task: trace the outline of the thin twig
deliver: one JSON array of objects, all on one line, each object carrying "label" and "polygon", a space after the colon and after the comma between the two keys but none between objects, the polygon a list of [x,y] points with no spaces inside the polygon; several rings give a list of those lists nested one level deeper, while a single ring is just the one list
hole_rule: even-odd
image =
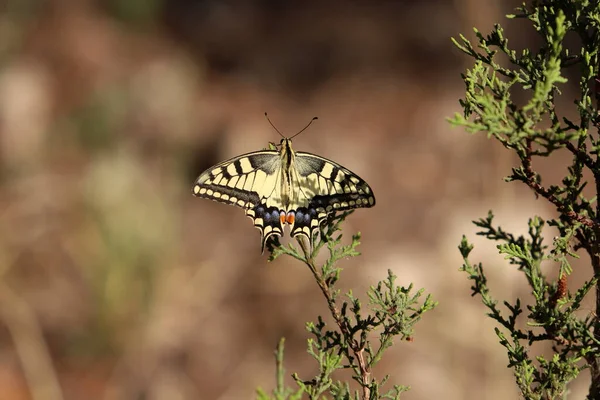
[{"label": "thin twig", "polygon": [[570,141],[566,141],[565,143],[565,147],[574,155],[583,162],[586,167],[592,171],[592,172],[596,170],[596,165],[593,159],[585,152],[575,147]]},{"label": "thin twig", "polygon": [[568,209],[566,205],[552,193],[547,189],[538,183],[536,179],[537,174],[533,170],[531,156],[531,139],[527,139],[527,145],[526,154],[522,161],[525,172],[527,178],[525,183],[539,195],[545,198],[556,206],[557,210],[572,221],[576,221],[584,225],[594,229],[598,229],[598,224],[588,217]]},{"label": "thin twig", "polygon": [[[360,373],[362,392],[362,399],[366,400],[370,399],[371,370],[365,358],[365,348],[354,338],[347,320],[342,315],[338,308],[329,286],[326,281],[318,271],[308,245],[304,238],[297,238],[305,257],[304,261],[311,271],[327,301],[330,311],[344,338],[348,344],[357,362]],[[350,353],[345,355],[350,359]]]}]

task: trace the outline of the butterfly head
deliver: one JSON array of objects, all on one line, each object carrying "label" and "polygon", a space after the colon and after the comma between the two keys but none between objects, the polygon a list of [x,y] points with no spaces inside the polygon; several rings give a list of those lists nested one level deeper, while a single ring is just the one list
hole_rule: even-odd
[{"label": "butterfly head", "polygon": [[269,148],[267,149],[281,151],[284,149],[290,149],[291,147],[291,143],[292,143],[291,139],[283,137],[278,144],[273,142],[269,142]]},{"label": "butterfly head", "polygon": [[281,148],[279,149],[287,149],[291,148],[291,142],[292,144],[291,138],[282,138],[278,146]]}]

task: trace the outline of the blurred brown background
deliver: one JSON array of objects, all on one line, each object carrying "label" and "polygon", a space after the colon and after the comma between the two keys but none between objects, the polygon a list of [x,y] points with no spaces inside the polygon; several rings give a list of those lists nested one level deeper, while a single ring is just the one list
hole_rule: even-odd
[{"label": "blurred brown background", "polygon": [[[392,374],[391,382],[413,386],[404,399],[497,399],[518,398],[507,360],[478,299],[472,299],[457,247],[463,232],[477,243],[474,259],[485,260],[493,290],[512,299],[525,291],[523,278],[504,263],[492,244],[475,238],[471,221],[494,209],[505,229],[525,232],[528,216],[548,213],[528,190],[502,182],[513,161],[496,143],[451,128],[444,119],[459,110],[458,98],[464,95],[460,74],[471,62],[451,45],[450,37],[479,28],[486,33],[499,21],[525,46],[533,33],[528,26],[502,18],[521,1],[338,1],[320,2],[173,0],[3,0],[0,12],[0,377],[0,399],[250,399],[258,386],[271,390],[274,384],[273,350],[280,336],[287,337],[286,368],[307,378],[317,371],[306,351],[305,321],[327,314],[326,304],[306,267],[286,258],[268,264],[259,252],[259,234],[240,209],[193,198],[189,189],[199,173],[214,163],[280,140],[262,115],[266,110],[280,130],[292,135],[316,115],[320,120],[294,141],[296,150],[310,151],[342,163],[369,182],[377,197],[377,207],[356,212],[343,226],[346,233],[363,232],[362,257],[344,263],[342,287],[361,294],[392,269],[406,286],[411,282],[432,294],[441,304],[418,325],[414,342],[397,343],[375,372]],[[585,379],[572,386],[573,399],[585,392]]]}]

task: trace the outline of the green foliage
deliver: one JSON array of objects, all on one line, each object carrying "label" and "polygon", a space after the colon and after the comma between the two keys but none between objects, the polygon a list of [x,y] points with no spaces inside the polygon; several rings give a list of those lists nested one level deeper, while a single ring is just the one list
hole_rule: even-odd
[{"label": "green foliage", "polygon": [[[527,235],[518,237],[493,225],[493,214],[474,222],[481,230],[478,234],[498,243],[497,248],[509,263],[520,271],[530,288],[532,300],[525,306],[522,299],[502,301],[502,308],[491,294],[482,264],[471,264],[469,255],[473,247],[464,236],[459,248],[464,260],[462,269],[472,282],[472,294],[480,297],[488,312],[488,316],[497,321],[496,335],[508,353],[509,367],[513,369],[518,387],[525,399],[557,399],[566,397],[568,384],[584,369],[591,369],[590,399],[600,398],[600,325],[597,316],[600,311],[600,293],[598,285],[600,274],[600,210],[597,199],[600,188],[600,146],[598,101],[600,96],[599,60],[600,42],[600,3],[595,1],[556,0],[523,4],[516,14],[507,17],[527,20],[539,35],[542,43],[538,50],[526,49],[518,52],[510,48],[502,28],[497,24],[487,37],[476,30],[477,47],[462,35],[454,44],[474,60],[474,66],[462,76],[466,85],[466,97],[460,101],[464,114],[456,114],[450,121],[453,125],[464,126],[469,133],[484,133],[517,155],[519,161],[505,181],[523,183],[556,209],[556,218],[545,221],[536,216],[529,219]],[[558,149],[566,149],[571,155],[570,163],[560,185],[543,185],[541,174],[535,170],[534,163],[540,157],[554,157]],[[564,76],[566,68],[577,68],[580,76],[578,97],[574,101],[579,119],[573,122],[559,111],[557,101],[567,80]],[[587,273],[589,277],[580,287],[571,291],[567,289],[568,275],[572,273],[571,260],[587,253],[591,267]],[[590,291],[596,295],[596,313],[582,312],[581,305],[584,298]],[[554,352],[550,358],[534,354],[530,346],[536,342],[544,343]],[[549,244],[544,241],[545,224],[555,229],[560,233]],[[568,50],[564,38],[568,36],[580,47]],[[587,176],[591,177],[595,193],[584,191],[588,182]],[[514,99],[517,94],[526,98],[518,104]],[[548,275],[559,277],[552,280]]]},{"label": "green foliage", "polygon": [[[277,385],[271,396],[259,388],[257,398],[261,400],[301,399],[304,394],[310,399],[399,399],[401,393],[409,389],[405,386],[395,385],[389,389],[383,389],[389,378],[388,374],[379,380],[375,377],[372,369],[382,358],[385,351],[397,340],[411,341],[414,327],[424,313],[434,308],[436,304],[429,295],[422,299],[424,290],[414,291],[412,285],[406,287],[396,286],[396,276],[389,270],[387,279],[370,288],[367,294],[368,302],[364,310],[363,303],[352,292],[342,295],[336,286],[342,270],[337,263],[343,259],[358,256],[359,234],[354,235],[350,244],[342,246],[341,224],[351,211],[334,216],[328,221],[321,235],[316,235],[313,243],[309,244],[303,239],[298,239],[299,247],[293,245],[283,246],[276,242],[270,245],[271,261],[282,255],[291,256],[308,266],[326,300],[334,324],[329,326],[320,315],[315,322],[305,324],[312,337],[308,339],[308,352],[318,365],[319,371],[312,379],[305,380],[293,373],[298,389],[286,388],[284,384],[283,353],[283,339],[276,352],[277,368]],[[350,383],[336,379],[335,372],[341,369],[351,369],[352,378],[358,385],[358,390],[352,390]],[[324,246],[328,248],[329,258],[318,267],[315,259]],[[371,339],[374,334],[378,336],[377,340]]]}]

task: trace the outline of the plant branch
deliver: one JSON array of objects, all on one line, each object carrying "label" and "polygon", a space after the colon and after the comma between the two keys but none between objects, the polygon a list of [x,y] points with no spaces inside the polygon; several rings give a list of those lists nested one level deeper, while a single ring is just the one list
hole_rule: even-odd
[{"label": "plant branch", "polygon": [[592,171],[592,172],[596,170],[596,165],[594,161],[586,152],[575,147],[572,142],[566,140],[565,146],[570,152],[583,162],[586,167]]},{"label": "plant branch", "polygon": [[[590,370],[591,380],[589,392],[592,399],[600,399],[600,360],[597,354],[593,353],[586,358],[590,366]],[[593,272],[596,278],[600,277],[600,228],[596,225],[593,230],[594,234],[587,252],[590,254]],[[600,312],[600,284],[596,283],[596,287],[594,333],[594,337],[597,341],[600,340],[600,320],[598,316]],[[594,90],[594,94],[596,105],[594,120],[597,120],[600,113],[600,65],[596,65],[596,71],[594,79],[595,83]],[[598,196],[600,196],[600,171],[593,169],[596,188],[596,216],[600,215],[600,202],[598,202]],[[596,163],[599,163],[599,155],[596,153]],[[599,130],[598,125],[595,129]]]},{"label": "plant branch", "polygon": [[598,229],[599,227],[598,223],[586,216],[569,209],[566,204],[555,196],[552,192],[541,185],[538,181],[538,174],[532,170],[532,159],[531,155],[532,151],[532,139],[526,139],[527,145],[525,155],[522,159],[522,164],[526,178],[524,182],[539,195],[546,199],[556,206],[558,211],[569,219],[569,220],[578,222],[590,228]]},{"label": "plant branch", "polygon": [[[487,37],[476,30],[478,51],[463,35],[455,44],[475,62],[462,76],[466,86],[465,98],[460,100],[463,114],[456,113],[450,122],[465,127],[469,133],[484,133],[518,156],[521,164],[514,168],[507,181],[520,181],[553,205],[559,214],[547,223],[559,231],[553,238],[551,250],[546,253],[542,231],[543,223],[538,216],[529,220],[530,238],[518,237],[491,226],[492,213],[474,224],[484,229],[479,235],[500,243],[497,247],[511,265],[517,265],[530,288],[531,302],[522,307],[522,299],[501,301],[509,310],[508,319],[500,314],[497,301],[491,295],[482,265],[471,264],[467,258],[473,247],[464,238],[459,247],[464,259],[463,269],[473,282],[472,290],[491,311],[487,314],[500,325],[496,330],[500,343],[505,349],[523,398],[535,400],[555,400],[567,398],[569,384],[585,369],[590,369],[591,377],[588,399],[600,400],[600,240],[600,48],[600,6],[598,2],[556,1],[526,1],[511,18],[518,18],[531,24],[542,42],[538,49],[514,50],[508,47],[508,40],[498,23]],[[533,169],[532,157],[552,157],[555,152],[563,147],[574,156],[561,180],[562,185],[542,185],[542,175]],[[557,114],[557,97],[565,94],[561,85],[573,78],[564,72],[568,65],[577,65],[581,74],[579,81],[580,97],[574,100],[579,116],[579,124]],[[580,249],[589,253],[593,276],[577,288],[569,287],[577,284],[567,278],[573,270],[570,259],[579,257]],[[594,287],[596,291],[596,312],[582,318],[582,301]],[[549,341],[554,352],[551,357],[536,355],[530,345],[536,341]],[[591,183],[585,169],[592,173],[595,185],[595,197],[588,198],[584,190]],[[514,94],[521,90],[528,94],[528,99],[524,105],[513,101]],[[550,279],[543,269],[557,267],[558,279]],[[578,37],[580,48],[564,40],[571,34]],[[531,327],[523,331],[516,323],[518,316]],[[508,57],[508,63],[496,60],[498,53]],[[537,334],[540,327],[545,333]]]},{"label": "plant branch", "polygon": [[[348,320],[343,316],[338,307],[331,289],[326,279],[318,271],[312,253],[306,240],[302,237],[297,239],[305,257],[304,262],[309,268],[316,280],[327,302],[330,311],[334,319],[346,341],[349,344],[350,350],[356,359],[358,364],[361,388],[362,388],[362,399],[366,400],[370,399],[371,370],[365,358],[365,349],[364,344],[355,339],[350,327]],[[346,355],[350,360],[351,356],[346,348]]]}]

